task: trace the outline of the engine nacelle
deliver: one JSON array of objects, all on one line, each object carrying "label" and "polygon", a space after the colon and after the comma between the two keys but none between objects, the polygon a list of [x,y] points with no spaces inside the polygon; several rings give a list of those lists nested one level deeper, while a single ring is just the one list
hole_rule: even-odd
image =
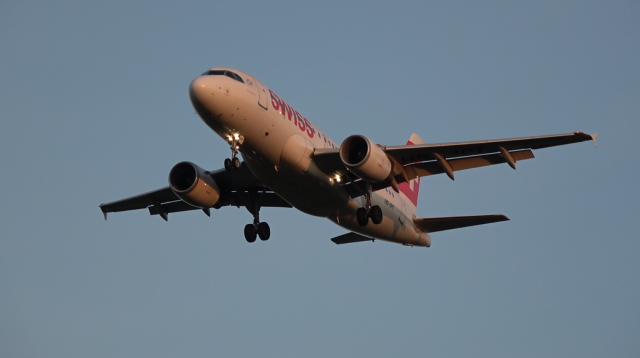
[{"label": "engine nacelle", "polygon": [[340,146],[340,157],[344,165],[352,172],[360,178],[372,182],[385,182],[393,179],[391,173],[394,166],[383,150],[376,144],[366,137],[361,135],[352,135],[345,139]]},{"label": "engine nacelle", "polygon": [[172,190],[181,200],[193,206],[200,208],[207,208],[214,207],[218,202],[220,198],[220,189],[214,180],[200,167],[190,162],[185,161],[177,164],[172,168],[169,174],[169,183]]}]

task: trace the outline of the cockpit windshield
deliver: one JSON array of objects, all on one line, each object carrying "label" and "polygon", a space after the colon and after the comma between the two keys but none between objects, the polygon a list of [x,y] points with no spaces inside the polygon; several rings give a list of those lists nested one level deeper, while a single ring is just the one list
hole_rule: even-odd
[{"label": "cockpit windshield", "polygon": [[243,79],[237,74],[233,72],[225,70],[210,70],[208,71],[203,73],[202,75],[215,75],[226,76],[238,81],[242,83],[244,83]]}]

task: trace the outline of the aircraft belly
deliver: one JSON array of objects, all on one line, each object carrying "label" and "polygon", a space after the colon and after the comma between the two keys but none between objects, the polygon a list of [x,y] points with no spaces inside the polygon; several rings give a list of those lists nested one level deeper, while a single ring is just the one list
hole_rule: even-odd
[{"label": "aircraft belly", "polygon": [[338,215],[328,218],[333,222],[346,229],[368,237],[372,237],[378,239],[407,245],[422,246],[430,246],[430,239],[428,234],[416,230],[411,218],[407,218],[403,212],[381,196],[374,193],[372,200],[372,205],[379,205],[383,211],[383,220],[379,225],[373,224],[370,219],[366,226],[362,227],[357,223],[356,214],[356,210],[363,205],[363,198],[358,198],[354,200],[350,200],[349,203],[339,210]]},{"label": "aircraft belly", "polygon": [[295,171],[283,169],[276,170],[274,166],[265,165],[260,162],[249,159],[245,161],[255,176],[295,208],[307,214],[316,216],[325,217],[335,216],[339,209],[345,205],[349,200],[348,194],[344,187],[332,185],[327,176],[323,173],[312,163],[309,169],[305,172]]}]

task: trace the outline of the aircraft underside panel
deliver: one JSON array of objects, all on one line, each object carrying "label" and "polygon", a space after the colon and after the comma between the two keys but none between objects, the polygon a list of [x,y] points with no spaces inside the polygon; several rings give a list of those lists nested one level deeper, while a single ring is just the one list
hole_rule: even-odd
[{"label": "aircraft underside panel", "polygon": [[331,182],[327,176],[312,162],[307,164],[304,173],[294,168],[281,167],[277,170],[272,166],[266,166],[253,160],[247,159],[246,163],[255,176],[265,183],[272,190],[297,209],[307,214],[322,217],[329,217],[333,215],[349,201],[348,193],[344,187]]},{"label": "aircraft underside panel", "polygon": [[383,219],[381,223],[376,225],[370,220],[366,226],[360,226],[357,221],[356,214],[356,210],[363,205],[363,199],[359,198],[352,200],[334,216],[329,218],[331,221],[348,230],[367,237],[413,246],[430,246],[431,242],[429,235],[416,229],[413,224],[412,219],[407,217],[403,211],[382,196],[374,193],[372,197],[372,205],[376,205],[380,206],[383,212]]}]

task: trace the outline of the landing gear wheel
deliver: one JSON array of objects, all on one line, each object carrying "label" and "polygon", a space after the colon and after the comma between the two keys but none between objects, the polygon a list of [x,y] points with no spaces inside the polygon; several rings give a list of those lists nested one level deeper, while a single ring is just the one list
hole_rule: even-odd
[{"label": "landing gear wheel", "polygon": [[240,168],[241,164],[241,163],[238,157],[233,157],[235,158],[231,159],[231,164],[233,168],[233,169],[238,170]]},{"label": "landing gear wheel", "polygon": [[244,229],[244,235],[247,242],[252,243],[256,241],[256,233],[257,235],[255,228],[253,224],[247,224]]},{"label": "landing gear wheel", "polygon": [[372,206],[369,213],[369,217],[370,217],[372,222],[377,225],[381,223],[383,219],[383,214],[381,208],[377,205],[373,206]]},{"label": "landing gear wheel", "polygon": [[224,167],[227,171],[231,171],[232,169],[232,163],[231,159],[227,158],[224,161]]},{"label": "landing gear wheel", "polygon": [[259,213],[261,207],[261,203],[265,190],[260,191],[256,189],[250,189],[248,199],[245,204],[245,206],[249,212],[253,215],[253,223],[246,225],[244,231],[245,237],[248,242],[255,242],[258,235],[263,242],[270,238],[270,226],[265,222],[260,222]]},{"label": "landing gear wheel", "polygon": [[269,225],[265,222],[262,222],[258,224],[257,233],[259,237],[262,241],[267,241],[270,237],[270,229]]},{"label": "landing gear wheel", "polygon": [[356,212],[356,217],[357,221],[360,226],[365,226],[368,224],[369,218],[367,215],[366,209],[364,208],[358,208]]}]

